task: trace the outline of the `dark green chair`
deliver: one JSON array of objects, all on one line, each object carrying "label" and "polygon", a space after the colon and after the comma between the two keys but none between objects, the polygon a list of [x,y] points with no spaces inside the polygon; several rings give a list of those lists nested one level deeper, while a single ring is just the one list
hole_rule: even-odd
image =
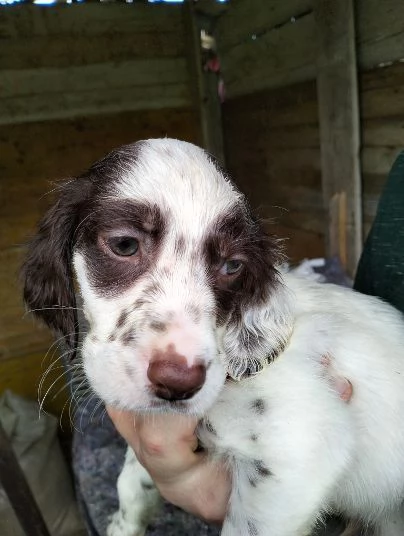
[{"label": "dark green chair", "polygon": [[354,285],[355,289],[363,293],[380,297],[402,311],[404,314],[404,150],[397,158],[390,172],[380,199],[375,219],[365,244],[363,252],[359,263]]}]

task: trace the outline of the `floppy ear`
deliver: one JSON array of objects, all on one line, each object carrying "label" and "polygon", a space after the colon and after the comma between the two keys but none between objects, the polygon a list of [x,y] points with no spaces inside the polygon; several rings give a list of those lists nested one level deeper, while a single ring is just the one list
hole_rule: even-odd
[{"label": "floppy ear", "polygon": [[279,239],[267,234],[260,222],[255,221],[246,256],[249,260],[246,269],[246,276],[243,282],[243,299],[230,317],[225,329],[223,340],[228,375],[238,381],[242,376],[256,374],[268,363],[277,357],[284,349],[290,336],[292,323],[290,319],[290,298],[283,284],[280,266],[284,259]]},{"label": "floppy ear", "polygon": [[270,297],[268,302],[247,307],[236,323],[229,323],[226,328],[223,341],[226,358],[226,367],[229,376],[236,380],[240,380],[244,376],[252,375],[261,371],[265,366],[276,358],[285,349],[291,334],[293,324],[290,315],[289,297],[280,280],[278,285],[269,289]]},{"label": "floppy ear", "polygon": [[63,185],[58,200],[48,211],[39,223],[37,234],[29,244],[25,261],[22,268],[22,275],[24,286],[24,300],[29,310],[42,320],[54,331],[64,336],[67,344],[71,350],[75,348],[77,340],[77,317],[72,268],[72,253],[76,229],[80,221],[82,203],[86,195],[85,180],[75,179]]}]

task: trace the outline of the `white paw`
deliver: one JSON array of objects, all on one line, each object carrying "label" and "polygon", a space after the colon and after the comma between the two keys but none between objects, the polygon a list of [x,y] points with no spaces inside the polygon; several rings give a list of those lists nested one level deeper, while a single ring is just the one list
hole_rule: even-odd
[{"label": "white paw", "polygon": [[142,526],[136,522],[136,524],[128,520],[122,515],[121,511],[117,511],[112,517],[107,529],[107,536],[145,536],[146,527]]}]

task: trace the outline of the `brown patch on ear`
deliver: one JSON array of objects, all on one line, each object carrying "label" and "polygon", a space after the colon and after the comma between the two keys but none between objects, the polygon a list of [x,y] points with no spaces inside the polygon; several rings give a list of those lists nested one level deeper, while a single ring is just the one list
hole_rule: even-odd
[{"label": "brown patch on ear", "polygon": [[89,181],[82,179],[75,179],[63,185],[59,199],[48,211],[39,223],[37,234],[28,245],[26,258],[21,270],[21,274],[24,284],[24,299],[27,306],[35,315],[42,320],[53,330],[64,335],[67,343],[71,349],[75,347],[77,336],[77,316],[74,286],[72,271],[72,253],[76,229],[80,222],[82,203],[89,194]]}]

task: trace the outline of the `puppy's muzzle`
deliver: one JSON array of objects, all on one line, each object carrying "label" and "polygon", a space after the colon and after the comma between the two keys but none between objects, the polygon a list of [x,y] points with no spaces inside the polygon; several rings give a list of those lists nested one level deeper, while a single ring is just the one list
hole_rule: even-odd
[{"label": "puppy's muzzle", "polygon": [[206,365],[200,360],[196,359],[192,366],[188,366],[187,360],[182,356],[169,350],[165,352],[157,350],[154,352],[148,368],[147,375],[151,383],[151,389],[157,397],[168,401],[185,400],[190,398],[201,389],[205,381],[206,375]]}]

